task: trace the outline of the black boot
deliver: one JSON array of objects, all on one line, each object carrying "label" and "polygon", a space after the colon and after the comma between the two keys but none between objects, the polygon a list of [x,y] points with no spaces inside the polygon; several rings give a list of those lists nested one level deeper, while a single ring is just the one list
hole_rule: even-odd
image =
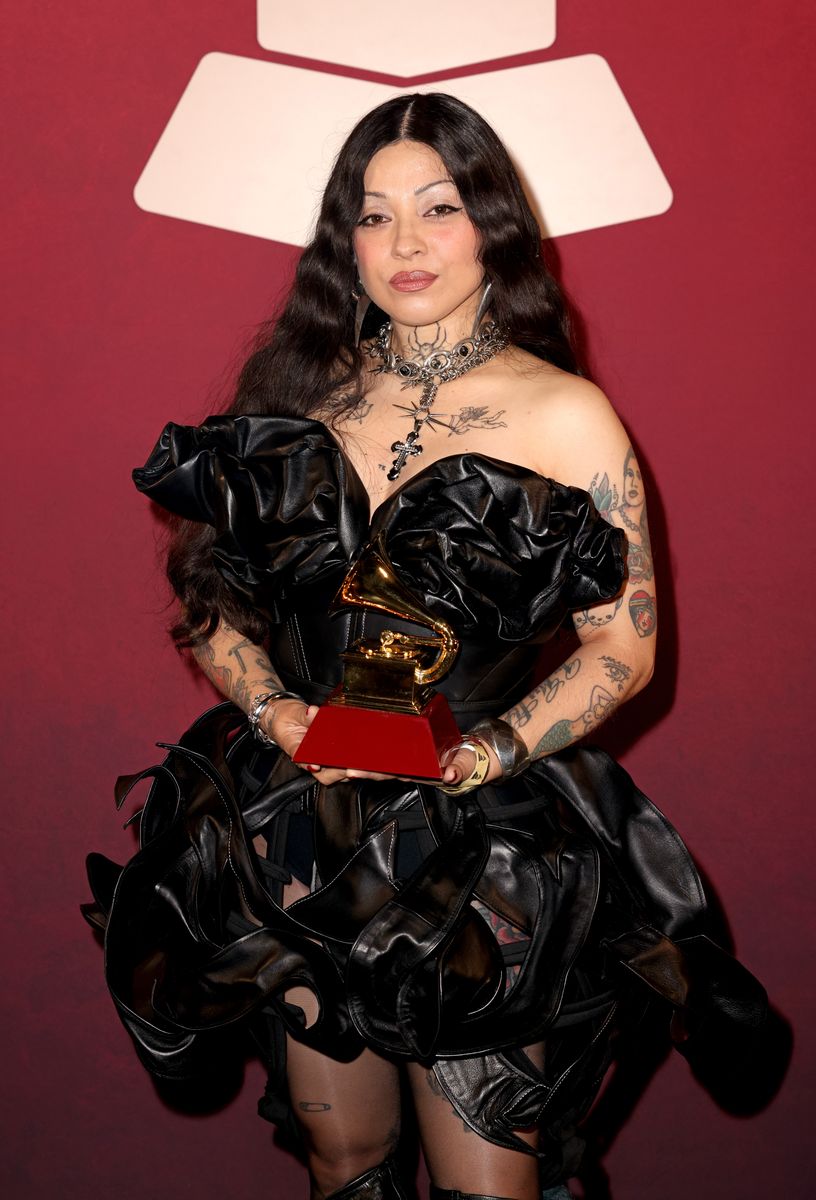
[{"label": "black boot", "polygon": [[326,1200],[409,1200],[407,1190],[404,1188],[394,1155],[390,1155],[384,1161],[360,1175],[329,1195]]}]

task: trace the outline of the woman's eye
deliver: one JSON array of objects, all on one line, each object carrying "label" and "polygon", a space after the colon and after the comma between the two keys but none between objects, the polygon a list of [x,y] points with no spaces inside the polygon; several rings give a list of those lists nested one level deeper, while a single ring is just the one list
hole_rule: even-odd
[{"label": "woman's eye", "polygon": [[460,212],[462,208],[445,203],[441,203],[436,205],[430,210],[428,215],[437,216],[445,216],[451,213]]},{"label": "woman's eye", "polygon": [[359,226],[366,226],[370,227],[374,225],[379,224],[386,219],[382,214],[372,213],[364,216],[358,223]]}]

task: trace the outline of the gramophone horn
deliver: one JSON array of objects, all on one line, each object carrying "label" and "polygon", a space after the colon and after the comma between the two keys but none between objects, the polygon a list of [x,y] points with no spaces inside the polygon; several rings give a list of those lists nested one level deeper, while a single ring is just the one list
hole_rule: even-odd
[{"label": "gramophone horn", "polygon": [[[399,578],[386,552],[382,535],[367,545],[344,579],[330,607],[332,613],[348,606],[374,610],[431,628],[438,637],[439,655],[427,668],[415,667],[415,676],[418,684],[431,683],[443,677],[451,667],[459,649],[458,640],[448,623],[432,614],[423,603]],[[429,645],[427,639],[416,639],[418,645]]]}]

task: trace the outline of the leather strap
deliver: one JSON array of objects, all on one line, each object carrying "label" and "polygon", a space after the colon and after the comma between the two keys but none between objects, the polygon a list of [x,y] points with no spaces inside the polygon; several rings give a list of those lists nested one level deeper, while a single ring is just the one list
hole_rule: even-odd
[{"label": "leather strap", "polygon": [[480,1193],[464,1192],[457,1189],[441,1189],[436,1187],[432,1184],[430,1188],[429,1200],[512,1200],[512,1198],[484,1194]]},{"label": "leather strap", "polygon": [[[507,1198],[492,1196],[479,1193],[463,1192],[459,1190],[440,1189],[432,1184],[430,1188],[429,1200],[507,1200]],[[563,1185],[553,1188],[549,1188],[541,1193],[541,1200],[565,1200],[571,1195]]]},{"label": "leather strap", "polygon": [[365,1172],[328,1195],[327,1200],[408,1200],[408,1193],[400,1176],[395,1156],[390,1154],[383,1162]]}]

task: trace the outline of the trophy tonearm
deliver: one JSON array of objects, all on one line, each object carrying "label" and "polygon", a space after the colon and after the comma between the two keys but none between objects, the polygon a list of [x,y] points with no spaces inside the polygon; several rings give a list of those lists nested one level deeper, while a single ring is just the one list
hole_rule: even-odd
[{"label": "trophy tonearm", "polygon": [[342,689],[329,700],[332,704],[420,713],[433,695],[430,685],[449,672],[459,650],[459,642],[448,623],[430,613],[422,601],[401,582],[386,552],[382,538],[378,538],[367,546],[345,577],[331,606],[332,613],[350,607],[378,611],[403,620],[429,627],[436,636],[424,636],[384,629],[377,638],[359,639],[350,650],[343,653],[344,677]]}]

